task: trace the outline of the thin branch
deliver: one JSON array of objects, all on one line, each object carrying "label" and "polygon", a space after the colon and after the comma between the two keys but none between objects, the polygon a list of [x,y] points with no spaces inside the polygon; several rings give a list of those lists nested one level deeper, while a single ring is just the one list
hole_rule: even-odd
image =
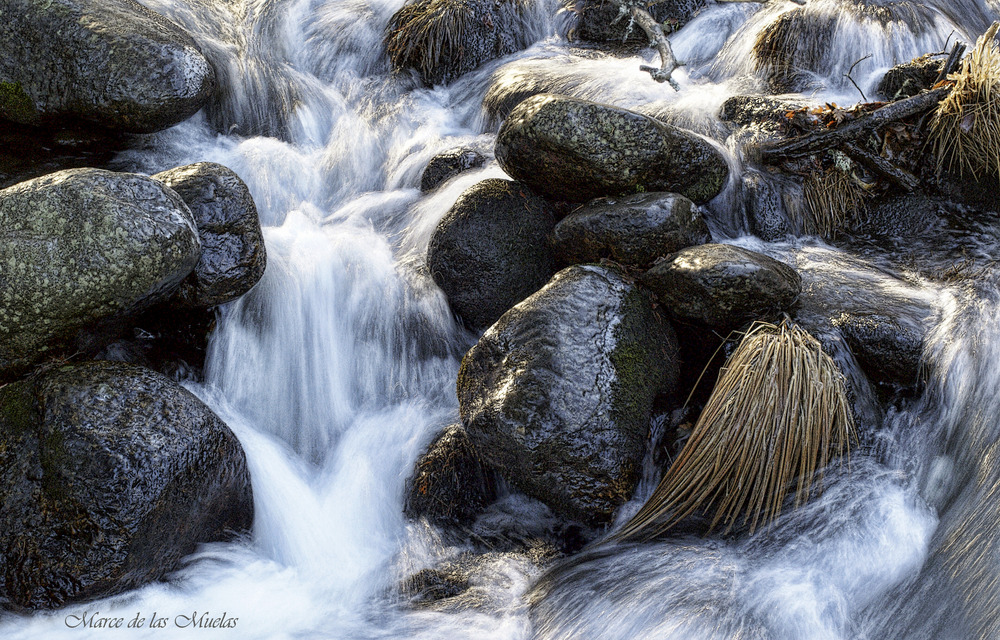
[{"label": "thin branch", "polygon": [[853,160],[907,192],[911,192],[918,188],[919,182],[917,178],[909,172],[896,166],[881,156],[852,143],[845,143],[841,147],[844,153]]},{"label": "thin branch", "polygon": [[865,95],[853,78],[851,74],[856,66],[861,62],[867,59],[872,57],[872,54],[869,54],[854,62],[847,73],[845,75],[851,82],[861,95],[863,102],[868,102],[868,101]]}]

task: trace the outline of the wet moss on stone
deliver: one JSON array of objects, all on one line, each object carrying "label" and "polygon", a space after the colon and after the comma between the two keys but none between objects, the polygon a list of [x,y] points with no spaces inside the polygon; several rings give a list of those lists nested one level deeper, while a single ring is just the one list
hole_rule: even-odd
[{"label": "wet moss on stone", "polygon": [[20,82],[0,82],[0,117],[20,123],[32,123],[38,120],[38,114],[34,102],[23,89]]}]

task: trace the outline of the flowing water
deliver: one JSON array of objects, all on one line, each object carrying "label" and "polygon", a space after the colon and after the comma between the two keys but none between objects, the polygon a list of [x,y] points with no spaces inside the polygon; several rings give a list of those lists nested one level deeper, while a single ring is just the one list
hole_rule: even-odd
[{"label": "flowing water", "polygon": [[[225,163],[247,181],[260,210],[270,262],[263,280],[248,296],[224,308],[208,356],[205,383],[188,385],[227,421],[246,447],[257,511],[252,535],[233,543],[205,545],[172,580],[100,602],[0,622],[4,639],[140,637],[325,638],[643,638],[908,639],[1000,637],[1000,368],[1000,286],[987,260],[973,282],[948,286],[920,275],[966,255],[995,256],[996,232],[988,225],[964,244],[862,257],[812,239],[770,244],[745,236],[746,225],[733,185],[709,206],[714,236],[781,257],[802,271],[805,288],[799,319],[807,324],[830,310],[870,306],[927,329],[925,392],[880,410],[843,341],[827,326],[825,337],[857,391],[856,407],[865,443],[846,469],[830,474],[825,495],[750,538],[684,538],[647,544],[597,547],[563,564],[541,568],[524,556],[494,553],[475,575],[476,605],[437,609],[409,607],[396,588],[409,574],[460,554],[466,546],[402,516],[403,486],[417,456],[440,429],[458,418],[454,384],[460,358],[476,338],[455,324],[442,295],[423,270],[429,234],[462,191],[482,178],[504,176],[493,160],[423,197],[415,186],[433,154],[462,144],[490,150],[503,97],[539,88],[656,112],[717,139],[736,171],[743,169],[738,151],[713,115],[728,95],[762,90],[749,49],[759,32],[796,4],[712,4],[672,39],[677,55],[689,64],[678,72],[680,92],[652,82],[638,65],[656,62],[651,49],[636,57],[614,57],[567,42],[574,17],[551,0],[535,0],[518,35],[526,50],[478,69],[448,87],[422,88],[412,77],[390,75],[380,38],[400,0],[143,0],[192,31],[218,70],[224,98],[187,123],[148,138],[143,147],[119,155],[118,168],[150,173],[197,160]],[[821,47],[814,47],[813,98],[849,104],[859,99],[851,78],[869,95],[885,68],[960,39],[969,43],[998,15],[994,0],[928,0],[900,10],[900,2],[811,0],[807,11],[836,25]],[[177,629],[90,630],[66,627],[66,616],[87,612],[131,618],[209,614],[239,619],[237,630]],[[546,509],[513,495],[491,510],[489,517],[531,529],[548,527]],[[633,511],[656,483],[652,472],[624,512]]]}]

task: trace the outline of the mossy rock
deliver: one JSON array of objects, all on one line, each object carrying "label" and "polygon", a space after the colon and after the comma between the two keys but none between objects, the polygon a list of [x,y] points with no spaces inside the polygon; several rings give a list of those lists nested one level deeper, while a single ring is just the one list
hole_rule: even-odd
[{"label": "mossy rock", "polygon": [[[633,47],[649,46],[649,39],[638,25],[630,25],[630,19],[628,15],[621,17],[619,13],[619,5],[609,0],[582,0],[576,4],[575,12],[579,15],[575,34],[580,40],[618,46]],[[664,0],[650,4],[646,8],[656,21],[662,24],[667,33],[680,28],[686,24],[703,8],[708,5],[708,0]]]},{"label": "mossy rock", "polygon": [[651,296],[614,269],[592,265],[570,267],[559,272],[545,287],[503,315],[464,357],[457,380],[461,418],[476,449],[512,486],[542,502],[564,517],[591,525],[610,523],[616,509],[630,498],[640,474],[654,399],[672,394],[678,378],[677,343],[672,327],[655,309]]},{"label": "mossy rock", "polygon": [[0,118],[23,124],[64,124],[82,120],[117,131],[145,133],[163,129],[189,118],[205,104],[215,87],[215,73],[191,37],[175,24],[132,0],[7,0],[0,26]]},{"label": "mossy rock", "polygon": [[729,174],[728,166],[722,154],[706,140],[694,134],[633,111],[565,96],[542,94],[524,100],[510,114],[501,128],[496,141],[496,159],[507,173],[547,198],[571,202],[584,202],[600,197],[659,191],[678,193],[699,204],[708,201],[720,192]]},{"label": "mossy rock", "polygon": [[227,539],[251,527],[254,507],[243,449],[225,424],[192,394],[160,374],[122,363],[93,362],[62,368],[0,388],[0,568],[0,609],[25,610],[56,607],[122,592],[168,575],[201,543]]}]

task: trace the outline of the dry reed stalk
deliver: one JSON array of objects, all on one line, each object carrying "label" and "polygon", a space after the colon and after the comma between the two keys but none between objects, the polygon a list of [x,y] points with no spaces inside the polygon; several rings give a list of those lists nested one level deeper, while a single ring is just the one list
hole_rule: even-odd
[{"label": "dry reed stalk", "polygon": [[844,226],[848,219],[855,216],[859,208],[863,206],[864,190],[847,174],[836,167],[819,174],[810,175],[804,182],[803,193],[806,205],[803,209],[804,219],[800,220],[802,231],[807,234],[820,236],[825,239],[832,239]]},{"label": "dry reed stalk", "polygon": [[833,456],[845,456],[856,437],[843,377],[831,357],[824,353],[818,341],[803,329],[783,322],[780,326],[756,322],[726,363],[715,389],[693,429],[688,442],[642,509],[612,538],[621,540],[649,538],[664,532],[698,510],[713,511],[710,530],[722,523],[728,533],[741,516],[752,532],[778,517],[788,491],[795,482],[795,508],[811,496],[814,477],[826,467]]},{"label": "dry reed stalk", "polygon": [[973,51],[964,58],[958,72],[947,76],[955,84],[948,96],[941,101],[934,113],[929,132],[937,162],[937,170],[957,171],[961,177],[970,174],[978,179],[985,174],[992,174],[1000,186],[1000,50],[995,39],[999,24],[995,22],[988,31],[978,39]]}]

